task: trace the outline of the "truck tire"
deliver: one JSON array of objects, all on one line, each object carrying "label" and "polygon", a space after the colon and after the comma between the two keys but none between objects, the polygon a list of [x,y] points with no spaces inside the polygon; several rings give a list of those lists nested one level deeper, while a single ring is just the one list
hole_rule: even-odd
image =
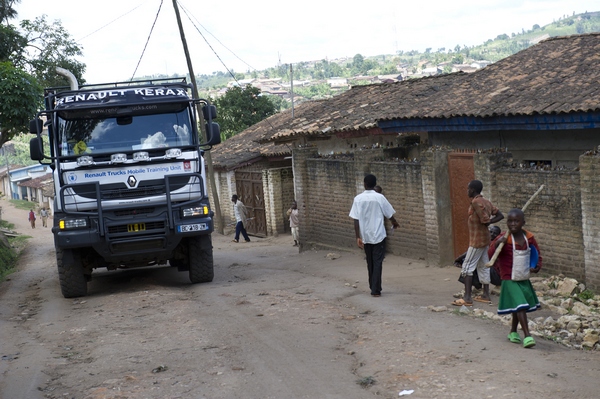
[{"label": "truck tire", "polygon": [[56,248],[56,255],[60,284],[62,293],[65,298],[70,298],[79,297],[87,295],[87,282],[82,263],[77,253],[73,250]]},{"label": "truck tire", "polygon": [[192,283],[202,283],[211,282],[214,277],[213,252],[211,236],[209,235],[202,236],[197,236],[188,238],[189,274],[189,278]]}]

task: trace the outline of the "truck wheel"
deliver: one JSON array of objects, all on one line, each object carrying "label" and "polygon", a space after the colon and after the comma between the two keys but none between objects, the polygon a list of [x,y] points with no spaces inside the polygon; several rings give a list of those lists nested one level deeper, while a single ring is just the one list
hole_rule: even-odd
[{"label": "truck wheel", "polygon": [[62,293],[65,298],[71,298],[83,296],[87,295],[87,281],[81,261],[77,253],[73,250],[56,248],[56,256],[59,275],[59,279]]},{"label": "truck wheel", "polygon": [[201,283],[210,282],[214,279],[213,251],[211,237],[210,235],[190,237],[188,241],[189,271],[189,277],[192,283]]}]

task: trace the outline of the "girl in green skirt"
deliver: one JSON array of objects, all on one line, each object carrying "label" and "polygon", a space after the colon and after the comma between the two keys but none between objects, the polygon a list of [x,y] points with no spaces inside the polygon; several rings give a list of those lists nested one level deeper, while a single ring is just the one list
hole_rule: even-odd
[{"label": "girl in green skirt", "polygon": [[[532,347],[536,344],[529,331],[527,317],[527,312],[535,311],[541,306],[529,278],[529,272],[537,273],[541,268],[541,257],[538,245],[532,233],[522,229],[525,224],[524,213],[519,209],[513,209],[508,213],[507,222],[508,232],[500,235],[490,246],[490,253],[494,253],[499,244],[504,243],[496,263],[500,271],[500,275],[502,280],[500,296],[498,307],[498,314],[512,314],[512,321],[511,330],[508,336],[509,341],[518,344],[522,342],[524,348]],[[524,337],[522,341],[517,330],[519,323],[523,332]]]}]

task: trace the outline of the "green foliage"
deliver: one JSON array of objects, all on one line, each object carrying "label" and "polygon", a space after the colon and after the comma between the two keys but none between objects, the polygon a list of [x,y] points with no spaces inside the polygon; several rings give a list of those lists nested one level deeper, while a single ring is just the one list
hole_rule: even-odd
[{"label": "green foliage", "polygon": [[14,268],[17,256],[14,250],[10,246],[6,246],[0,243],[0,281],[3,281],[7,275],[11,273]]},{"label": "green foliage", "polygon": [[579,299],[584,300],[593,299],[595,295],[594,292],[591,291],[587,289],[577,295]]},{"label": "green foliage", "polygon": [[14,229],[14,224],[4,220],[0,220],[0,228],[2,228],[10,230]]},{"label": "green foliage", "polygon": [[[11,139],[11,143],[15,151],[7,151],[6,156],[8,159],[9,164],[25,166],[38,164],[38,161],[31,160],[30,155],[30,148],[29,143],[32,137],[35,137],[27,132],[14,135]],[[49,140],[47,135],[43,135],[42,138],[44,142],[44,148],[49,148]],[[4,156],[0,160],[0,164],[5,163]]]},{"label": "green foliage", "polygon": [[22,57],[22,51],[26,46],[26,39],[20,35],[13,25],[0,25],[0,62],[8,61],[15,57]]},{"label": "green foliage", "polygon": [[276,95],[270,95],[266,97],[273,103],[273,104],[276,110],[277,111],[281,111],[287,109],[291,107],[291,104],[285,100],[281,97]]},{"label": "green foliage", "polygon": [[42,96],[42,92],[41,88],[34,77],[21,70],[14,67],[8,62],[0,62],[0,93],[4,93],[0,102],[0,147],[13,136],[18,133],[28,131],[29,122],[35,115],[38,108],[41,104]]},{"label": "green foliage", "polygon": [[[5,276],[11,273],[14,267],[17,256],[16,252],[11,245],[6,245],[7,243],[11,244],[12,239],[5,240],[3,236],[0,240],[0,281],[4,280]],[[14,224],[8,222],[0,219],[0,227],[4,229],[12,230],[14,228]]]},{"label": "green foliage", "polygon": [[322,84],[311,85],[311,86],[295,88],[294,90],[297,95],[307,98],[312,99],[320,99],[332,97],[334,93],[331,88],[327,83],[320,83]]},{"label": "green foliage", "polygon": [[243,88],[238,86],[231,88],[222,96],[213,101],[217,107],[219,116],[218,121],[220,125],[222,140],[232,137],[249,127],[276,113],[276,108],[272,101],[266,96],[261,95],[260,89],[248,85]]},{"label": "green foliage", "polygon": [[56,67],[61,67],[68,70],[74,74],[80,84],[86,83],[83,77],[86,66],[74,58],[82,56],[82,51],[78,44],[72,39],[59,20],[49,23],[44,15],[32,21],[26,20],[21,21],[20,25],[27,43],[28,57],[20,66],[28,71],[38,79],[43,87],[69,86],[68,80],[56,73]]}]

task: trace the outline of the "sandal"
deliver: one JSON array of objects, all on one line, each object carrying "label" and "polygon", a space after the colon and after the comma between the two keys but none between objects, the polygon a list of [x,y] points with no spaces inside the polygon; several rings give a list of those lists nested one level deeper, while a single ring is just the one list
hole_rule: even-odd
[{"label": "sandal", "polygon": [[525,348],[529,348],[535,346],[536,344],[535,340],[530,336],[526,337],[525,337],[523,341],[523,347]]},{"label": "sandal", "polygon": [[486,299],[484,298],[480,295],[479,295],[475,297],[474,296],[473,300],[479,302],[490,304],[492,304],[492,301],[490,299]]},{"label": "sandal", "polygon": [[473,304],[471,301],[471,303],[464,301],[464,299],[459,299],[452,302],[453,307],[454,306],[465,306],[469,307],[474,305]]},{"label": "sandal", "polygon": [[509,333],[508,337],[507,337],[510,342],[515,343],[521,343],[521,339],[518,333],[516,332],[513,332]]}]

